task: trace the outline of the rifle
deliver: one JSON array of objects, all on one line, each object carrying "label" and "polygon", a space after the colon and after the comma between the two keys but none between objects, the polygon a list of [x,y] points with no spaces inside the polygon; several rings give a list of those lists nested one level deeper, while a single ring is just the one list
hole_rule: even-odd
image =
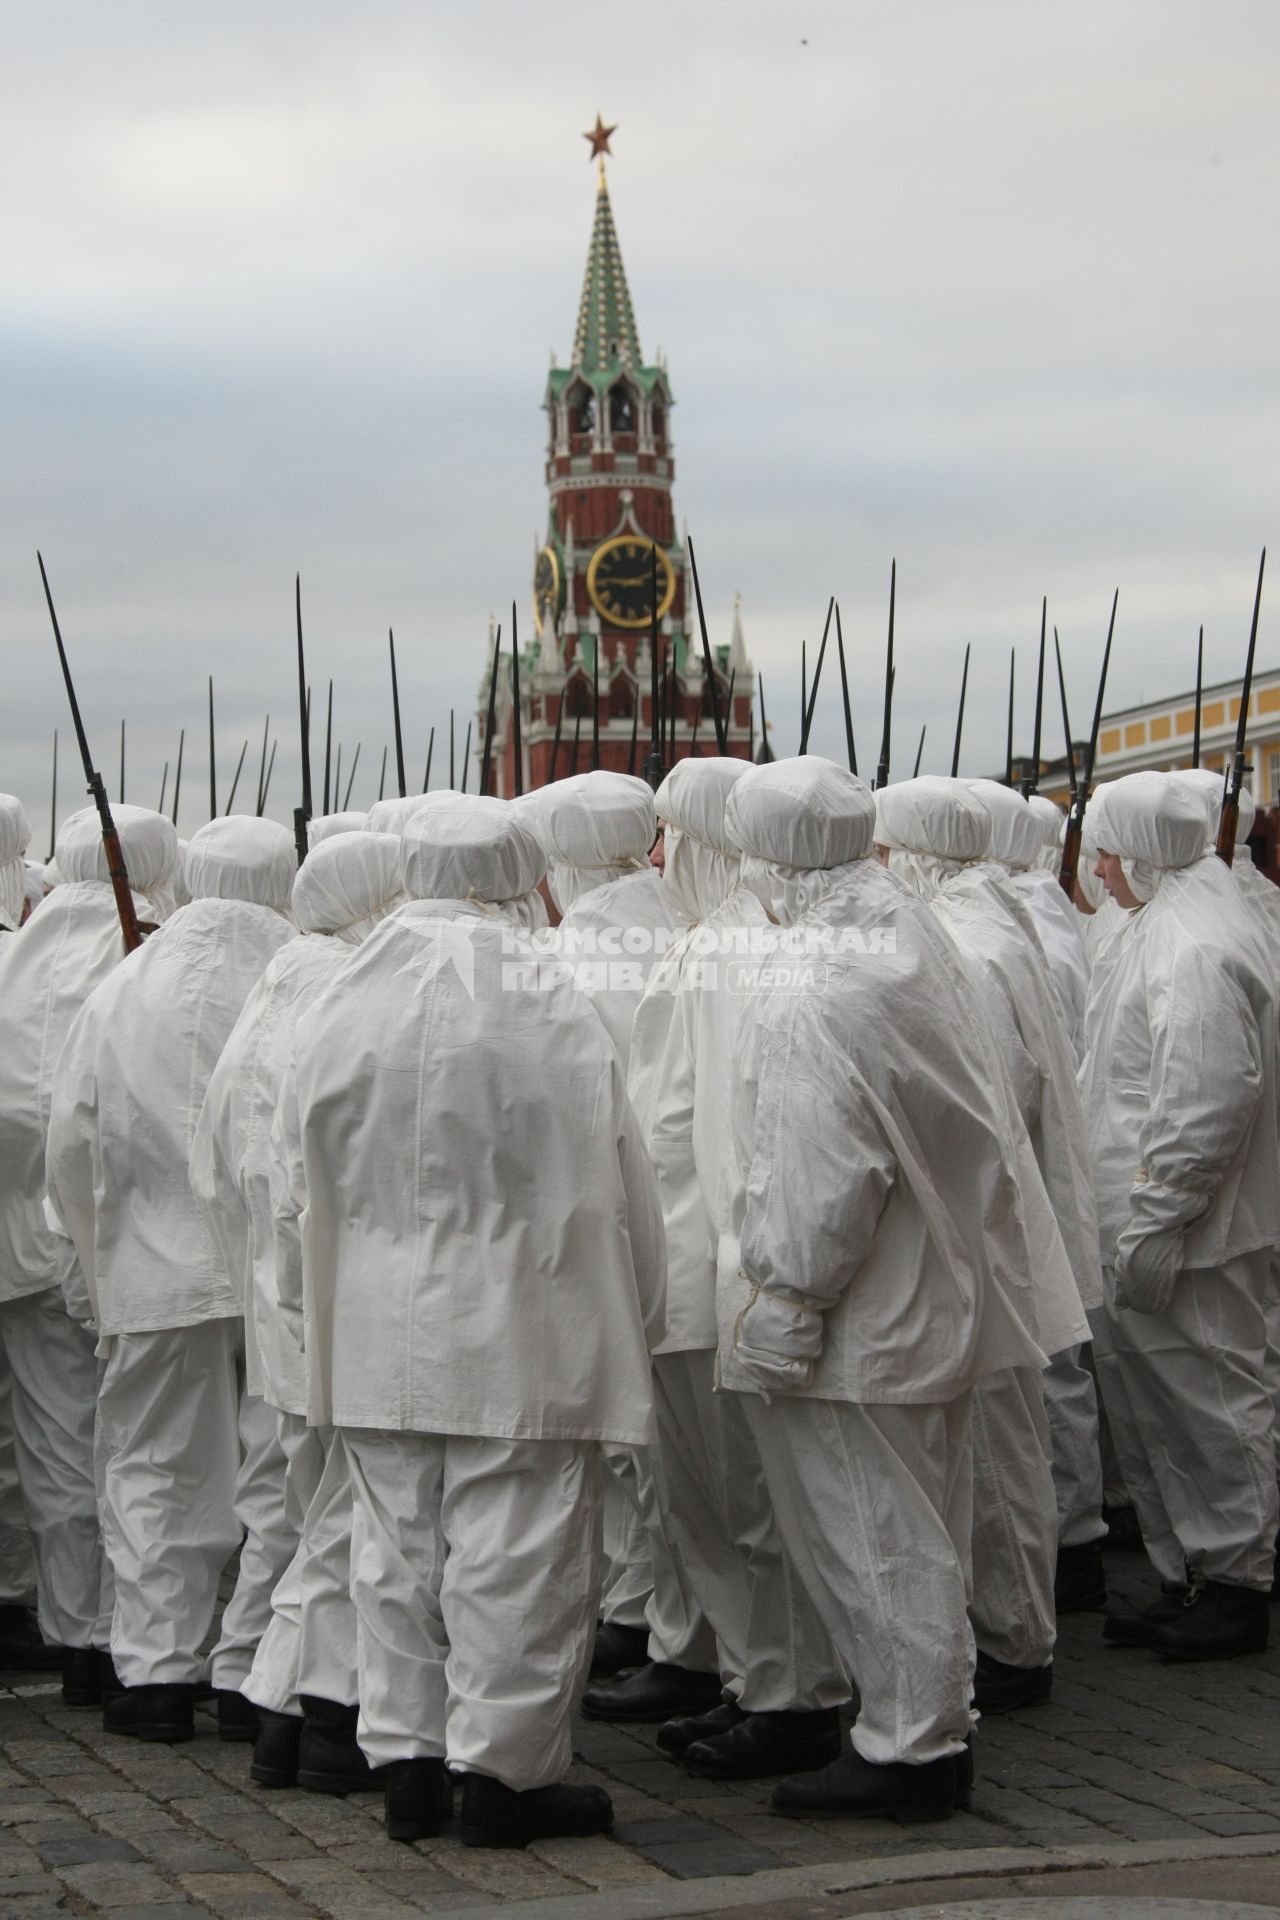
[{"label": "rifle", "polygon": [[1039,646],[1036,703],[1031,770],[1029,775],[1024,769],[1020,783],[1020,790],[1024,798],[1030,798],[1038,789],[1041,754],[1043,692],[1046,638],[1047,596],[1042,601],[1042,620]]},{"label": "rifle", "polygon": [[126,721],[122,719],[121,724],[120,747],[120,768],[119,801],[123,805],[126,799],[125,788],[126,754]]},{"label": "rifle", "polygon": [[1240,702],[1237,731],[1232,767],[1226,783],[1216,850],[1218,855],[1228,867],[1232,866],[1239,821],[1239,805],[1245,770],[1245,741],[1249,710],[1266,551],[1264,547],[1260,560],[1245,671]]},{"label": "rifle", "polygon": [[815,710],[818,687],[830,628],[835,605],[834,596],[830,597],[829,604],[812,685],[809,690],[807,704],[803,710],[802,729],[799,754],[805,755]]},{"label": "rifle", "polygon": [[1013,784],[1013,741],[1016,650],[1011,648],[1007,726],[1006,751],[1006,770],[1004,784],[1011,788]]},{"label": "rifle", "polygon": [[970,657],[970,643],[966,643],[958,710],[950,773],[953,779],[958,777],[958,767],[962,735]]},{"label": "rifle", "polygon": [[896,586],[896,557],[891,566],[891,588],[886,666],[883,730],[876,782],[877,791],[889,784],[892,705],[894,680],[894,637]]},{"label": "rifle", "polygon": [[379,801],[383,800],[385,788],[385,777],[387,757],[387,749],[384,744],[380,773],[378,793],[377,797]]},{"label": "rifle", "polygon": [[341,806],[344,811],[348,808],[361,749],[361,744],[358,740],[352,760],[344,799]]},{"label": "rifle", "polygon": [[690,565],[694,583],[696,603],[699,622],[705,671],[711,688],[712,702],[712,715],[716,733],[718,753],[722,756],[727,754],[727,732],[720,710],[718,687],[709,642],[692,539],[688,541]]},{"label": "rifle", "polygon": [[1084,814],[1090,792],[1118,601],[1118,588],[1114,596],[1098,687],[1092,729],[1081,778],[1076,788],[1063,842],[1063,854],[1059,874],[1059,882],[1068,898],[1073,904],[1081,843]]},{"label": "rifle", "polygon": [[450,770],[449,785],[450,790],[456,790],[455,779],[455,732],[454,709],[450,709],[449,752],[449,766]]},{"label": "rifle", "polygon": [[429,734],[428,752],[426,761],[422,791],[424,794],[428,792],[434,745],[434,725],[432,725]]},{"label": "rifle", "polygon": [[[462,776],[462,784],[461,791],[465,794],[468,788],[470,750],[472,734],[472,722],[469,718],[465,737]],[[482,782],[485,777],[482,772]]]},{"label": "rifle", "polygon": [[157,811],[162,814],[164,813],[169,767],[169,763],[166,758],[163,769],[162,778],[162,786]]},{"label": "rifle", "polygon": [[38,551],[37,558],[71,710],[88,790],[98,810],[110,879],[114,894],[126,953],[136,950],[142,943],[142,935],[130,889],[126,867],[104,782],[93,765],[42,557]]}]

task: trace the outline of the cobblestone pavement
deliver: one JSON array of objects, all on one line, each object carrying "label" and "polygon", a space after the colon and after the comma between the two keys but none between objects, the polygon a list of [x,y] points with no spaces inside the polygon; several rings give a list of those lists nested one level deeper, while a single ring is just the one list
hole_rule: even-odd
[{"label": "cobblestone pavement", "polygon": [[[193,1743],[169,1749],[104,1735],[97,1712],[65,1708],[50,1676],[15,1677],[0,1693],[0,1917],[110,1914],[117,1920],[213,1914],[228,1920],[410,1920],[416,1915],[515,1909],[537,1901],[544,1920],[571,1906],[578,1920],[767,1909],[795,1916],[876,1912],[927,1902],[932,1886],[973,1887],[987,1899],[1061,1873],[1063,1894],[1085,1870],[1117,1876],[1164,1861],[1169,1893],[1255,1899],[1269,1885],[1280,1907],[1280,1653],[1205,1666],[1167,1667],[1141,1651],[1103,1649],[1096,1614],[1064,1620],[1051,1704],[983,1723],[974,1742],[979,1777],[971,1810],[944,1824],[902,1828],[884,1821],[791,1822],[768,1813],[768,1783],[720,1786],[690,1779],[657,1752],[653,1730],[580,1724],[576,1778],[601,1780],[613,1794],[618,1822],[611,1837],[539,1844],[520,1854],[463,1849],[453,1836],[408,1847],[385,1840],[376,1795],[336,1799],[251,1786],[248,1746],[220,1743],[210,1712]],[[1150,1581],[1137,1556],[1110,1557],[1113,1590],[1139,1599]]]}]

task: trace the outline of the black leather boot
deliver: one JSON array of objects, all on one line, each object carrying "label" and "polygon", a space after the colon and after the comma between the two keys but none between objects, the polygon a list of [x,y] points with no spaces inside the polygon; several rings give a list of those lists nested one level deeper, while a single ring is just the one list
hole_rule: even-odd
[{"label": "black leather boot", "polygon": [[812,1711],[776,1711],[748,1713],[739,1724],[718,1735],[693,1742],[684,1753],[684,1764],[689,1774],[712,1779],[749,1779],[819,1770],[839,1757],[841,1746],[839,1714],[835,1708]]},{"label": "black leather boot", "polygon": [[518,1849],[537,1839],[590,1835],[607,1831],[613,1824],[613,1807],[608,1795],[600,1786],[560,1784],[521,1792],[509,1788],[493,1778],[468,1773],[463,1778],[459,1833],[463,1845],[474,1847]]},{"label": "black leather boot", "polygon": [[952,1756],[917,1766],[900,1763],[877,1765],[867,1762],[855,1750],[848,1750],[824,1770],[781,1780],[773,1790],[771,1804],[774,1811],[791,1817],[812,1818],[816,1816],[848,1817],[871,1816],[895,1819],[903,1824],[944,1820],[955,1811],[957,1792],[957,1762]]},{"label": "black leather boot", "polygon": [[664,1754],[675,1760],[681,1759],[689,1747],[696,1742],[710,1739],[731,1729],[747,1717],[735,1701],[723,1702],[705,1714],[673,1718],[660,1726],[657,1736],[657,1745]]},{"label": "black leather boot", "polygon": [[63,1663],[63,1647],[48,1644],[42,1637],[34,1609],[13,1602],[0,1604],[0,1671],[58,1671]]},{"label": "black leather boot", "polygon": [[1189,1590],[1178,1615],[1157,1627],[1150,1644],[1153,1650],[1167,1660],[1195,1661],[1226,1658],[1264,1652],[1268,1646],[1269,1620],[1269,1592],[1210,1580]]},{"label": "black leather boot", "polygon": [[678,1715],[710,1710],[721,1701],[722,1687],[719,1675],[689,1670],[671,1664],[650,1662],[619,1679],[587,1686],[581,1708],[586,1718],[636,1722],[661,1722]]},{"label": "black leather boot", "polygon": [[251,1778],[260,1786],[270,1789],[288,1788],[297,1785],[300,1742],[303,1726],[303,1718],[258,1708],[258,1730],[250,1771]]},{"label": "black leather boot", "polygon": [[99,1680],[102,1700],[104,1704],[109,1700],[118,1697],[125,1689],[115,1669],[110,1651],[100,1650],[97,1657],[99,1664]]},{"label": "black leather boot", "polygon": [[104,1704],[102,1718],[105,1731],[149,1741],[177,1743],[192,1739],[194,1734],[194,1687],[190,1684],[167,1683],[127,1687]]},{"label": "black leather boot", "polygon": [[62,1700],[68,1706],[100,1706],[103,1700],[102,1679],[99,1651],[92,1648],[68,1648],[63,1649],[62,1678]]},{"label": "black leather boot", "polygon": [[1054,1584],[1055,1611],[1060,1614],[1099,1609],[1106,1605],[1106,1580],[1101,1548],[1095,1541],[1084,1545],[1058,1548]]},{"label": "black leather boot", "polygon": [[219,1739],[228,1742],[255,1742],[259,1729],[258,1709],[237,1690],[221,1689],[217,1693],[217,1712]]},{"label": "black leather boot", "polygon": [[384,1814],[387,1835],[392,1840],[410,1842],[439,1835],[452,1815],[453,1796],[452,1781],[441,1758],[417,1757],[388,1764],[382,1771],[385,1777]]},{"label": "black leather boot", "polygon": [[304,1720],[299,1749],[297,1784],[306,1791],[342,1795],[350,1792],[368,1790],[382,1784],[382,1773],[371,1769],[356,1741],[358,1707],[324,1700],[315,1696],[301,1696]]},{"label": "black leather boot", "polygon": [[648,1629],[625,1626],[610,1622],[602,1622],[598,1625],[593,1645],[589,1674],[591,1679],[604,1678],[642,1666],[647,1663]]},{"label": "black leather boot", "polygon": [[977,1654],[974,1683],[974,1703],[980,1712],[990,1714],[1006,1712],[1046,1702],[1052,1691],[1052,1665],[1029,1668],[1002,1663],[979,1650]]},{"label": "black leather boot", "polygon": [[1160,1597],[1145,1608],[1136,1611],[1116,1610],[1108,1613],[1103,1628],[1103,1638],[1106,1643],[1118,1646],[1149,1647],[1158,1628],[1177,1618],[1181,1613],[1188,1589],[1185,1585],[1162,1586]]}]

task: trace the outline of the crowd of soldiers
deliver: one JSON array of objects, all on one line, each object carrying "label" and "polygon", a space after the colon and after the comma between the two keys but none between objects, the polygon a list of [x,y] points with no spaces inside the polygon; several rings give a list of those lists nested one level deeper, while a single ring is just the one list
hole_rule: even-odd
[{"label": "crowd of soldiers", "polygon": [[[1216,857],[1221,777],[1136,773],[1094,792],[1074,902],[1057,882],[1062,813],[994,782],[917,776],[879,789],[812,754],[758,766],[727,757],[679,760],[661,785],[595,770],[510,802],[442,790],[311,821],[306,858],[270,819],[220,817],[182,843],[161,813],[122,804],[114,818],[143,944],[127,954],[97,813],[65,820],[50,868],[29,864],[22,806],[0,795],[0,1342],[9,1386],[0,1453],[0,1664],[61,1663],[63,1696],[124,1738],[184,1741],[210,1688],[223,1738],[251,1742],[259,1787],[384,1792],[387,1832],[413,1841],[458,1820],[465,1844],[496,1847],[609,1828],[605,1789],[570,1779],[573,1716],[653,1722],[670,1763],[706,1779],[769,1779],[776,1813],[942,1819],[971,1801],[980,1718],[1049,1699],[1058,1612],[1097,1608],[1108,1643],[1176,1663],[1265,1649],[1277,1534],[1280,893],[1249,861],[1247,794],[1234,866]],[[1146,1610],[1107,1609],[1103,1541],[1128,1513],[1161,1584]]]}]

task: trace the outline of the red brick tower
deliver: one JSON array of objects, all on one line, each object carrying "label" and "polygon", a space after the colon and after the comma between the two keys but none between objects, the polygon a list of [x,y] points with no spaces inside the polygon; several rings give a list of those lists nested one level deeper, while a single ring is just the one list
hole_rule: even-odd
[{"label": "red brick tower", "polygon": [[[671,391],[665,364],[644,365],[603,167],[609,133],[599,121],[590,139],[599,167],[594,221],[570,366],[551,366],[546,387],[548,520],[545,542],[534,557],[533,633],[520,646],[520,724],[522,779],[516,783],[510,639],[498,675],[491,791],[507,798],[557,778],[592,767],[596,721],[601,767],[642,773],[651,742],[653,633],[664,680],[659,708],[666,728],[665,760],[716,753],[716,736],[686,549],[676,535],[672,499]],[[728,711],[728,750],[742,758],[752,754],[754,682],[736,602],[730,640],[712,646],[722,714]],[[492,651],[479,692],[477,738],[483,740]]]}]

